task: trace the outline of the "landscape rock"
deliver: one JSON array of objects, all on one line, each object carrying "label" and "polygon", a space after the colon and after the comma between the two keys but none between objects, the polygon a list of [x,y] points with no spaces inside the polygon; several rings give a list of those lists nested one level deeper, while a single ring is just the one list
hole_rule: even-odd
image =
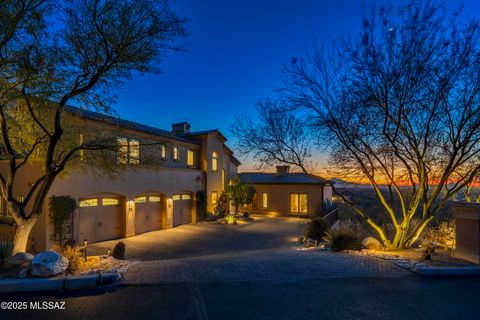
[{"label": "landscape rock", "polygon": [[44,277],[48,277],[56,275],[62,273],[66,271],[68,267],[68,259],[56,252],[52,251],[47,251],[38,254],[32,259],[30,272],[33,276]]},{"label": "landscape rock", "polygon": [[19,252],[9,259],[8,258],[7,264],[11,266],[12,267],[24,267],[29,266],[34,256],[31,254],[23,252]]},{"label": "landscape rock", "polygon": [[362,246],[368,249],[369,250],[382,250],[383,248],[383,247],[380,241],[373,237],[367,237],[362,240]]},{"label": "landscape rock", "polygon": [[19,278],[26,278],[28,275],[30,268],[26,267],[25,267],[23,268],[19,271],[19,272],[17,276]]}]

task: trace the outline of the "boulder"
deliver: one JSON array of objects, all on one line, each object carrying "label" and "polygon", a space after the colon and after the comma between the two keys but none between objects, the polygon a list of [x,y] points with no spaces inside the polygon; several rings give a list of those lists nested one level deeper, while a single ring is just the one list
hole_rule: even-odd
[{"label": "boulder", "polygon": [[27,267],[25,267],[21,269],[17,275],[18,278],[26,278],[28,274],[30,269]]},{"label": "boulder", "polygon": [[18,252],[7,261],[8,265],[15,268],[20,267],[25,267],[29,266],[34,256],[31,254],[23,252]]},{"label": "boulder", "polygon": [[373,237],[367,237],[362,240],[362,246],[368,249],[369,250],[382,250],[383,248],[383,246],[380,241]]},{"label": "boulder", "polygon": [[48,277],[56,275],[62,273],[66,271],[68,267],[68,259],[56,252],[52,251],[47,251],[38,254],[32,259],[30,272],[33,276],[44,277]]}]

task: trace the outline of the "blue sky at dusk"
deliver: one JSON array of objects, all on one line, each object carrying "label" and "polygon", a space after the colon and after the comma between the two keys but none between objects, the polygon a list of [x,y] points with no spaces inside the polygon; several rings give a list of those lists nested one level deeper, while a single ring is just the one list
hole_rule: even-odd
[{"label": "blue sky at dusk", "polygon": [[[165,129],[170,129],[170,124],[187,120],[195,131],[216,128],[227,134],[230,146],[235,144],[228,129],[234,122],[234,115],[243,112],[254,114],[256,101],[272,95],[273,91],[281,85],[281,65],[293,56],[302,54],[313,42],[316,37],[319,41],[341,35],[357,33],[360,28],[362,4],[369,4],[373,1],[349,0],[295,0],[252,0],[236,1],[214,0],[177,0],[175,6],[179,14],[190,18],[187,28],[190,34],[187,40],[189,44],[185,52],[173,54],[163,62],[164,73],[159,75],[136,76],[119,90],[119,99],[114,107],[120,117]],[[464,4],[467,15],[480,17],[480,1],[466,0]],[[449,7],[458,8],[460,1],[446,1]],[[250,169],[252,164],[248,162],[241,169]],[[394,3],[398,1],[375,1],[375,3]]]}]

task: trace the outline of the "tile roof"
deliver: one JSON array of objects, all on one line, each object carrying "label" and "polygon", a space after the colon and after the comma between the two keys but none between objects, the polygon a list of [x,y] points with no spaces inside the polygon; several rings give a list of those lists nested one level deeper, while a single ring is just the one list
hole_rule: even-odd
[{"label": "tile roof", "polygon": [[242,182],[254,184],[325,184],[329,182],[327,180],[315,175],[302,173],[289,173],[285,174],[271,173],[262,173],[248,172],[246,173],[240,173],[239,177]]},{"label": "tile roof", "polygon": [[177,140],[192,143],[196,143],[186,138],[180,137],[172,133],[172,132],[150,126],[127,120],[122,119],[118,117],[111,116],[85,109],[78,108],[70,106],[65,108],[69,112],[83,118],[107,123],[120,126],[121,127],[155,135],[163,137]]}]

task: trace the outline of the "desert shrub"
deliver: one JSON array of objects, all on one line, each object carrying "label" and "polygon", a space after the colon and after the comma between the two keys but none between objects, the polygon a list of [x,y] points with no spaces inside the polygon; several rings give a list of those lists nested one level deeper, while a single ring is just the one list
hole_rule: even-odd
[{"label": "desert shrub", "polygon": [[234,214],[229,214],[225,216],[225,222],[228,224],[236,224],[237,222],[237,216]]},{"label": "desert shrub", "polygon": [[12,257],[13,251],[13,247],[12,243],[8,242],[2,242],[4,241],[0,242],[0,271],[3,267],[5,262],[11,257]]},{"label": "desert shrub", "polygon": [[120,241],[115,246],[113,250],[112,255],[115,259],[123,260],[125,259],[125,255],[126,247],[125,243]]},{"label": "desert shrub", "polygon": [[320,217],[318,217],[311,219],[311,220],[308,224],[304,234],[304,238],[306,239],[311,238],[315,240],[321,240],[324,236],[329,227],[328,223]]},{"label": "desert shrub", "polygon": [[424,243],[430,244],[434,243],[449,250],[454,250],[456,246],[456,227],[454,219],[443,221],[435,225],[430,225],[425,229],[421,238]]},{"label": "desert shrub", "polygon": [[330,242],[332,251],[355,250],[360,250],[362,246],[361,241],[365,233],[361,225],[352,222],[348,220],[344,221],[338,221],[327,231],[325,235],[324,240]]},{"label": "desert shrub", "polygon": [[56,252],[68,259],[68,266],[67,271],[73,274],[85,270],[85,260],[83,251],[81,247],[75,246],[66,246],[63,248],[57,245],[53,245],[51,250]]}]

